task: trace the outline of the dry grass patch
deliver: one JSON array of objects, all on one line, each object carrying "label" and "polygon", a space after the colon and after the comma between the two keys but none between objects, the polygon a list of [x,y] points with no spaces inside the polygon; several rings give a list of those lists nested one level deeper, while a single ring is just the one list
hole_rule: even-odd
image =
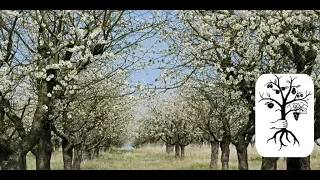
[{"label": "dry grass patch", "polygon": [[[188,146],[185,151],[185,159],[181,161],[174,158],[174,153],[166,154],[164,147],[150,145],[131,151],[122,151],[118,149],[112,149],[107,152],[101,153],[100,157],[97,159],[82,162],[81,169],[88,170],[205,170],[209,169],[210,157],[210,147],[208,146]],[[249,169],[254,170],[259,170],[261,167],[261,157],[257,152],[254,147],[248,146],[248,155]],[[54,170],[58,170],[63,169],[63,164],[61,151],[55,151],[52,156],[51,167]],[[318,160],[320,155],[320,147],[315,144],[314,150],[311,155],[311,169],[320,169],[320,161]],[[237,156],[236,151],[234,146],[231,146],[229,169],[236,170],[238,166]],[[32,154],[28,154],[27,159],[27,168],[32,170],[35,169],[35,159]],[[282,170],[286,168],[285,162],[282,157],[278,162],[278,169]],[[218,167],[220,170],[221,168],[220,157]],[[219,158],[221,154],[219,151]]]}]

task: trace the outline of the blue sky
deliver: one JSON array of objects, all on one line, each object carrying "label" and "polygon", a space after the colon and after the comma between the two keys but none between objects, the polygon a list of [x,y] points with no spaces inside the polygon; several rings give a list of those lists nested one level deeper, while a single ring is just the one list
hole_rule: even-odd
[{"label": "blue sky", "polygon": [[[156,78],[158,78],[162,71],[157,68],[160,66],[160,63],[159,63],[155,60],[153,65],[152,66],[148,66],[142,70],[138,71],[134,71],[131,75],[131,79],[133,83],[139,81],[144,84],[149,84],[153,83]],[[145,47],[149,47],[153,45],[156,38],[157,37],[152,37],[151,42],[149,41],[145,41],[144,44]],[[156,52],[157,50],[166,48],[166,45],[162,44],[160,44],[155,48]],[[146,56],[146,58],[142,59],[145,61],[148,61]],[[152,58],[156,58],[155,56]]]},{"label": "blue sky", "polygon": [[[159,63],[155,60],[153,65],[151,66],[147,66],[144,70],[136,71],[132,72],[130,79],[134,86],[136,82],[139,81],[143,84],[145,85],[147,84],[151,84],[156,80],[154,79],[158,78],[162,71],[157,68],[160,66],[160,63]],[[149,48],[155,44],[157,39],[157,35],[143,41],[143,44],[144,48],[148,49]],[[164,49],[168,46],[164,43],[157,43],[157,46],[152,49],[156,51],[154,52],[158,52],[160,49]],[[142,9],[141,14],[143,14],[144,18],[148,20],[152,14],[147,12],[150,10],[143,10]],[[148,57],[147,56],[143,58],[143,61],[147,62],[148,61]],[[159,57],[159,55],[153,54],[153,56],[152,56],[154,59],[158,57]],[[151,53],[148,54],[151,55]]]}]

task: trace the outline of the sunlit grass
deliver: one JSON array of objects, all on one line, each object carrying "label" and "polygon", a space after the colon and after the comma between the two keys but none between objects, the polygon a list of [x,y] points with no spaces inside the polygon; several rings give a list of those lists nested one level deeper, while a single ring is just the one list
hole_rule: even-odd
[{"label": "sunlit grass", "polygon": [[[165,153],[165,148],[160,146],[155,146],[149,145],[132,151],[122,151],[118,149],[112,149],[106,152],[101,153],[100,157],[96,159],[82,162],[81,169],[86,170],[205,170],[209,169],[210,155],[210,147],[208,146],[188,146],[185,151],[185,158],[183,161],[174,159],[174,153],[168,154]],[[258,170],[261,168],[261,156],[256,151],[254,147],[249,146],[248,151],[249,169]],[[63,169],[63,164],[61,151],[55,151],[52,156],[51,167],[54,170]],[[320,163],[319,159],[320,153],[320,146],[315,145],[313,153],[311,155],[311,169],[320,169]],[[238,166],[236,151],[233,145],[231,147],[229,169],[236,170]],[[32,154],[28,154],[27,159],[27,169],[35,169],[35,159]],[[285,169],[286,165],[284,160],[281,157],[278,162],[278,169]],[[221,153],[219,151],[219,162],[218,167],[221,169],[220,157]]]}]

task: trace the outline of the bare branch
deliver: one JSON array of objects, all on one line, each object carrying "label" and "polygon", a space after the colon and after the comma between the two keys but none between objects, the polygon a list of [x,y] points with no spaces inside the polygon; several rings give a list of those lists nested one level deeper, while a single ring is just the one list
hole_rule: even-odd
[{"label": "bare branch", "polygon": [[262,99],[257,102],[259,102],[265,100],[270,100],[274,102],[280,106],[281,108],[281,104],[279,102],[272,98],[265,98],[262,96],[264,95],[259,92],[260,96]]}]

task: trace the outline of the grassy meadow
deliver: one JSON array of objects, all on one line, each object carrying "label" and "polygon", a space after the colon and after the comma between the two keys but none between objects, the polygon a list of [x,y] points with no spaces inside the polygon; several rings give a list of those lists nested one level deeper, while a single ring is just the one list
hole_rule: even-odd
[{"label": "grassy meadow", "polygon": [[[118,149],[110,149],[109,151],[101,153],[100,157],[96,159],[82,162],[81,167],[82,170],[209,170],[210,154],[210,146],[187,146],[185,152],[185,159],[181,161],[174,158],[174,153],[168,154],[165,153],[165,147],[148,145],[141,148],[139,148],[133,151],[122,151]],[[256,151],[254,147],[248,146],[248,154],[249,170],[259,170],[261,166],[261,156]],[[62,155],[61,151],[55,151],[52,156],[51,165],[51,170],[63,170],[63,165]],[[311,169],[316,170],[320,170],[320,147],[315,144],[313,152],[311,155]],[[229,169],[233,170],[237,170],[237,157],[235,147],[231,145]],[[27,169],[31,170],[35,170],[35,159],[32,154],[28,154],[27,159]],[[278,169],[282,170],[286,168],[284,159],[280,158],[278,162]],[[221,151],[219,154],[219,169],[221,169],[220,156]]]}]

